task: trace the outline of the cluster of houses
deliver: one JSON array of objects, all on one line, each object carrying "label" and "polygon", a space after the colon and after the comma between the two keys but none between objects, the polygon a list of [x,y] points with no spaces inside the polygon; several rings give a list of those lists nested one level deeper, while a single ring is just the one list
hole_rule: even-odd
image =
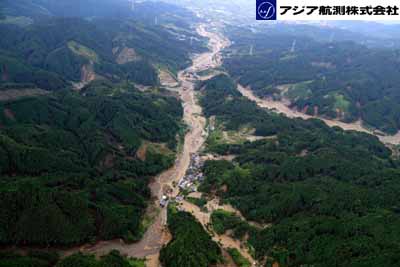
[{"label": "cluster of houses", "polygon": [[[188,170],[186,172],[184,177],[179,181],[177,185],[182,193],[175,197],[175,201],[179,202],[184,199],[182,192],[192,193],[197,191],[198,184],[204,180],[204,176],[202,172],[202,168],[205,161],[197,154],[191,154],[190,163]],[[163,207],[167,206],[170,199],[168,195],[163,195],[160,201],[160,206]]]},{"label": "cluster of houses", "polygon": [[185,175],[178,183],[178,187],[183,191],[192,192],[196,192],[197,190],[198,183],[203,181],[204,179],[203,172],[202,174],[202,169],[204,162],[201,157],[197,154],[193,154],[192,153],[189,167]]}]

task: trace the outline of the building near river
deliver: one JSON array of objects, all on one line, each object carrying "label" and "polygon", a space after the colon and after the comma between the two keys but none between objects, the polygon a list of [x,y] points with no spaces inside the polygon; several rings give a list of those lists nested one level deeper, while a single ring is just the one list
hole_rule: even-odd
[{"label": "building near river", "polygon": [[165,207],[168,205],[169,199],[166,195],[162,195],[164,196],[160,199],[160,206],[164,208]]},{"label": "building near river", "polygon": [[196,192],[198,183],[204,180],[204,176],[202,172],[202,168],[204,164],[204,162],[201,157],[197,154],[192,154],[190,157],[190,163],[189,167],[186,172],[184,177],[178,182],[178,186],[183,192],[183,190],[191,192]]}]

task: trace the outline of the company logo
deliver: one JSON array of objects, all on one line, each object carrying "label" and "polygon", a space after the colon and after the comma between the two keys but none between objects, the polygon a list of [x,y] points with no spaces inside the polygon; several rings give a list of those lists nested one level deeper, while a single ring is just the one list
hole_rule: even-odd
[{"label": "company logo", "polygon": [[257,2],[256,9],[257,7],[256,14],[256,19],[259,20],[276,20],[276,0],[257,0]]}]

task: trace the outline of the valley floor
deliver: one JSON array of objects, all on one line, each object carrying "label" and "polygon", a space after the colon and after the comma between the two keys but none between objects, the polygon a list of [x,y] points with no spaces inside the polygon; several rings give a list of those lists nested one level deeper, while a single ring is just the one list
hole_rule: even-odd
[{"label": "valley floor", "polygon": [[[174,84],[170,77],[164,73],[160,76],[162,84],[179,95],[184,109],[184,121],[188,126],[188,131],[185,137],[183,146],[173,167],[156,177],[150,185],[154,204],[148,213],[153,213],[153,220],[142,240],[137,243],[129,245],[125,244],[120,240],[104,241],[92,246],[88,245],[68,251],[68,255],[78,251],[93,253],[99,256],[104,255],[114,249],[120,250],[122,254],[133,257],[146,258],[148,267],[159,267],[158,257],[161,248],[170,241],[171,237],[166,226],[167,216],[167,209],[162,207],[160,212],[155,212],[163,196],[168,194],[169,198],[176,198],[180,193],[177,183],[184,177],[190,165],[192,155],[198,155],[202,149],[207,136],[206,127],[206,119],[202,114],[202,107],[198,104],[195,89],[195,82],[203,79],[194,74],[202,71],[211,70],[220,66],[222,61],[220,53],[223,48],[229,46],[230,42],[218,33],[207,31],[206,25],[201,25],[196,29],[201,36],[209,38],[209,45],[210,51],[196,56],[193,60],[193,65],[177,75],[177,84]],[[261,107],[271,109],[292,118],[298,117],[308,119],[313,117],[292,110],[282,103],[270,100],[262,99],[255,96],[252,91],[239,85],[238,89],[242,95],[255,102]],[[211,212],[216,209],[222,209],[241,214],[231,207],[219,205],[217,199],[207,203],[208,209],[205,211],[183,199],[180,205],[182,210],[192,213],[208,232]],[[329,126],[338,126],[346,130],[352,130],[374,134],[380,138],[382,142],[393,144],[400,144],[400,133],[395,136],[382,136],[364,128],[360,122],[349,124],[333,120],[321,119]],[[232,247],[238,249],[241,254],[256,266],[256,263],[244,244],[226,235],[219,236],[214,233],[214,241],[219,242],[222,248]],[[206,77],[211,78],[213,74]]]},{"label": "valley floor", "polygon": [[[206,120],[202,115],[202,110],[197,101],[195,90],[195,81],[190,74],[201,71],[215,68],[221,65],[221,60],[220,51],[229,44],[227,41],[220,41],[219,35],[214,33],[209,32],[205,29],[205,25],[198,26],[198,33],[203,36],[210,38],[210,51],[199,55],[194,58],[192,67],[178,73],[178,86],[168,88],[171,83],[171,79],[164,72],[160,77],[162,84],[172,91],[176,92],[179,96],[182,102],[184,109],[184,121],[189,129],[185,137],[183,147],[173,167],[156,177],[150,186],[154,202],[154,206],[149,210],[154,213],[155,207],[157,207],[163,195],[168,194],[171,198],[175,197],[180,193],[178,187],[174,185],[185,176],[190,164],[191,155],[198,153],[201,149],[205,141],[207,135],[205,131]],[[93,245],[87,245],[67,251],[63,255],[69,255],[79,251],[86,253],[93,253],[99,256],[104,255],[115,249],[120,251],[124,255],[139,258],[146,258],[148,267],[159,267],[158,256],[161,248],[170,241],[170,235],[166,226],[167,216],[167,208],[162,208],[160,212],[156,215],[143,237],[138,243],[130,244],[124,244],[122,240],[103,241]],[[201,215],[186,201],[183,209],[198,215],[196,217]],[[235,244],[235,241],[222,237],[222,243],[228,243]]]}]

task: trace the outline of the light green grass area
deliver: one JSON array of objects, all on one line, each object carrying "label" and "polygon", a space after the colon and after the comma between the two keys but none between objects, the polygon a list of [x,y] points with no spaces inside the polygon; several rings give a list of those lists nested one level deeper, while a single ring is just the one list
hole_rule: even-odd
[{"label": "light green grass area", "polygon": [[95,51],[94,51],[89,48],[78,43],[74,41],[69,41],[68,44],[69,49],[76,54],[94,62],[97,63],[99,62],[99,58]]},{"label": "light green grass area", "polygon": [[230,217],[232,216],[236,216],[234,212],[229,211],[222,209],[218,209],[216,210],[212,213],[217,214],[224,216]]},{"label": "light green grass area", "polygon": [[207,139],[206,143],[208,147],[211,147],[223,143],[224,138],[223,137],[223,132],[222,130],[218,128],[211,132],[210,133]]},{"label": "light green grass area", "polygon": [[287,53],[287,54],[282,56],[280,59],[280,61],[285,61],[292,60],[298,57],[297,56],[297,55],[293,53]]},{"label": "light green grass area", "polygon": [[154,222],[161,210],[157,207],[155,209],[148,213],[145,213],[140,224],[140,231],[139,229],[140,235],[144,235],[144,234],[148,229]]},{"label": "light green grass area", "polygon": [[286,97],[288,98],[292,101],[298,99],[305,99],[311,96],[312,93],[310,89],[309,88],[309,84],[313,81],[304,81],[306,82],[302,82],[295,84],[291,85],[288,89],[288,90],[285,94]]},{"label": "light green grass area", "polygon": [[224,131],[223,129],[219,128],[210,133],[206,142],[208,147],[210,148],[217,145],[228,144],[240,144],[244,142],[245,141],[240,134],[240,132],[230,131]]},{"label": "light green grass area", "polygon": [[16,17],[12,16],[6,16],[5,19],[0,20],[0,24],[13,24],[19,26],[24,27],[28,26],[33,23],[33,20],[31,18],[20,16]]},{"label": "light green grass area", "polygon": [[204,70],[197,72],[197,75],[202,76],[207,76],[211,74],[216,70],[214,69],[207,69],[205,70]]},{"label": "light green grass area", "polygon": [[158,107],[162,107],[168,105],[168,104],[164,99],[160,98],[161,99],[158,99],[154,101],[153,100],[153,104],[157,106]]},{"label": "light green grass area", "polygon": [[220,209],[216,210],[214,210],[211,215],[211,223],[212,227],[215,232],[216,233],[220,235],[225,233],[226,231],[234,228],[240,224],[242,220],[235,213],[228,211]]},{"label": "light green grass area", "polygon": [[166,65],[160,64],[156,63],[158,64],[154,64],[154,67],[158,70],[159,74],[161,71],[164,71],[171,75],[172,78],[178,83],[179,83],[177,70],[170,67]]},{"label": "light green grass area", "polygon": [[225,71],[224,70],[224,69],[220,67],[216,67],[218,68],[212,68],[200,71],[196,73],[197,75],[202,76],[206,76],[216,73]]},{"label": "light green grass area", "polygon": [[204,208],[207,203],[207,200],[203,198],[199,198],[187,197],[186,200],[191,203],[199,207],[200,208]]},{"label": "light green grass area", "polygon": [[213,146],[225,144],[242,144],[247,141],[248,141],[248,138],[252,137],[255,131],[255,129],[250,127],[246,125],[242,127],[237,131],[226,131],[223,124],[219,123],[216,123],[215,130],[214,130],[210,132],[206,142],[207,146],[210,150]]},{"label": "light green grass area", "polygon": [[335,102],[333,107],[335,110],[338,109],[345,112],[348,112],[349,108],[351,104],[345,97],[345,96],[341,94],[336,93],[331,96],[334,98]]},{"label": "light green grass area", "polygon": [[144,259],[129,259],[129,262],[132,267],[146,267],[146,263]]},{"label": "light green grass area", "polygon": [[250,261],[248,260],[244,257],[242,255],[236,248],[228,248],[227,251],[232,258],[235,263],[238,267],[250,267],[251,265]]},{"label": "light green grass area", "polygon": [[158,154],[164,155],[165,156],[174,158],[175,156],[175,155],[174,151],[173,151],[167,147],[167,145],[163,143],[152,143],[148,142],[147,153],[152,153],[153,155]]}]

